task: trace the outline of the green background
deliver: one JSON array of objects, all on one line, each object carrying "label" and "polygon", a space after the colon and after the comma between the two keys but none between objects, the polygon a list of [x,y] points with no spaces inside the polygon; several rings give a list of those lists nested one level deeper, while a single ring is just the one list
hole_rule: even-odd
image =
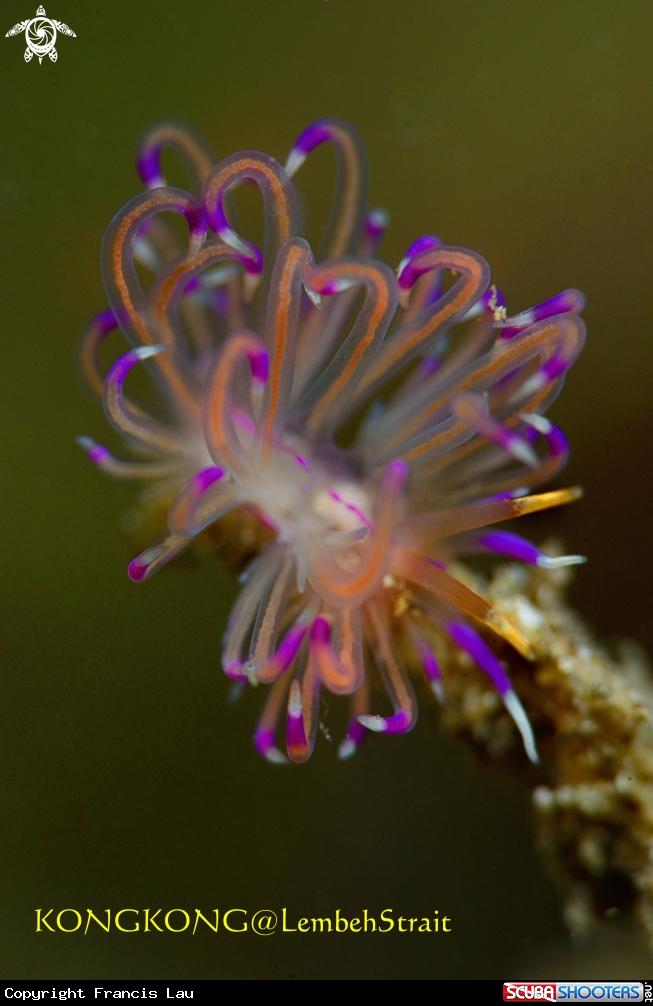
[{"label": "green background", "polygon": [[[394,265],[412,239],[427,232],[482,252],[515,312],[572,285],[585,290],[590,340],[552,414],[570,436],[574,456],[561,484],[583,483],[588,496],[565,511],[530,521],[535,541],[554,531],[590,559],[574,584],[573,601],[607,641],[627,634],[653,644],[651,593],[651,348],[653,19],[650,2],[363,0],[117,0],[107,3],[47,0],[46,14],[72,26],[77,38],[58,37],[59,62],[23,62],[24,38],[1,38],[14,23],[34,16],[35,0],[3,0],[0,40],[0,248],[1,264],[0,401],[2,622],[0,632],[0,972],[4,978],[178,978],[281,979],[509,977],[554,959],[569,978],[587,953],[568,944],[557,897],[534,853],[528,793],[496,771],[480,770],[460,743],[441,733],[426,710],[412,735],[369,742],[351,763],[340,764],[323,738],[308,765],[280,770],[258,760],[250,743],[259,696],[231,708],[218,662],[220,637],[235,588],[221,568],[175,569],[139,587],[125,577],[130,552],[119,522],[135,492],[100,475],[73,442],[79,432],[107,440],[106,420],[81,388],[73,362],[78,333],[104,302],[98,251],[107,221],[140,187],[133,166],[133,146],[143,126],[162,116],[186,117],[222,155],[251,146],[284,158],[296,135],[317,116],[338,115],[357,126],[369,151],[372,203],[389,209],[393,221],[382,255]],[[395,916],[449,915],[454,921],[451,935],[287,935],[35,934],[34,908],[282,908],[294,916],[393,908]],[[322,220],[332,175],[331,153],[320,151],[299,178]]]}]

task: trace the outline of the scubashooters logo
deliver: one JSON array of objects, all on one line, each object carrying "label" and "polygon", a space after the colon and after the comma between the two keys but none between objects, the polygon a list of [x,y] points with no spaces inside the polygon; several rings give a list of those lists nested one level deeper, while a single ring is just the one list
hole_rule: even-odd
[{"label": "scubashooters logo", "polygon": [[616,1000],[620,1001],[639,1002],[645,1000],[644,987],[651,984],[647,982],[549,982],[545,983],[523,982],[503,982],[503,1001],[508,1002],[529,1001],[536,1002],[564,1002],[577,1004],[583,1001],[594,1003]]},{"label": "scubashooters logo", "polygon": [[25,61],[28,62],[37,54],[40,64],[44,56],[48,55],[51,61],[55,62],[59,56],[55,47],[58,32],[73,37],[77,36],[66,24],[47,18],[44,7],[39,6],[33,19],[18,23],[7,32],[5,37],[20,35],[24,30],[27,47],[24,54]]}]

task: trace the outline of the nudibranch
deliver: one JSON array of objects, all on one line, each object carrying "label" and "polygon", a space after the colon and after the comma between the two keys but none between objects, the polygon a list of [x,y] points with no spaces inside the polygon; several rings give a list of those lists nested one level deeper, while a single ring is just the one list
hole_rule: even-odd
[{"label": "nudibranch", "polygon": [[[350,697],[350,722],[338,755],[351,757],[368,732],[401,734],[411,730],[417,720],[416,671],[440,702],[447,702],[435,644],[444,635],[476,662],[497,690],[520,732],[530,761],[538,759],[533,733],[501,655],[511,651],[533,660],[531,645],[504,615],[450,573],[452,560],[484,551],[549,569],[585,561],[581,556],[550,557],[520,536],[493,526],[507,519],[575,500],[580,490],[530,491],[560,471],[569,453],[563,433],[544,416],[584,345],[583,296],[571,288],[512,318],[481,254],[423,235],[412,244],[395,270],[375,256],[389,220],[383,210],[366,208],[366,165],[360,140],[348,124],[324,118],[301,133],[283,166],[273,156],[249,149],[216,162],[203,140],[182,123],[164,122],[147,131],[138,145],[137,166],[145,187],[112,220],[103,239],[102,268],[110,308],[92,320],[80,344],[81,369],[134,458],[122,459],[86,436],[78,439],[94,463],[109,475],[143,482],[166,510],[167,531],[128,565],[132,581],[145,581],[201,535],[227,536],[234,551],[251,552],[224,639],[222,663],[226,676],[244,684],[269,686],[255,734],[257,751],[273,763],[287,760],[277,740],[284,720],[288,759],[306,761],[315,744],[322,690]],[[327,142],[336,150],[339,175],[330,223],[317,258],[300,232],[300,214],[293,179],[313,149]],[[262,250],[238,232],[233,189],[244,181],[258,187],[264,204],[265,236]],[[139,363],[147,369],[162,401],[159,415],[124,391],[127,374]],[[104,373],[98,360],[102,340],[119,327],[132,347]],[[160,158],[165,147],[177,153],[189,176],[189,191],[167,185]],[[182,242],[168,215],[185,217],[189,238]]]}]

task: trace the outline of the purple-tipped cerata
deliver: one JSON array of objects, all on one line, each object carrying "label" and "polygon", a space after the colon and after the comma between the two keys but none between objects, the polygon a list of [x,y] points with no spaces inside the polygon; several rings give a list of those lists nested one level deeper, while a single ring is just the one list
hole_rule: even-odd
[{"label": "purple-tipped cerata", "polygon": [[[533,646],[505,615],[458,580],[453,559],[474,550],[548,569],[583,561],[581,556],[553,556],[497,525],[514,516],[571,501],[579,491],[532,492],[562,468],[569,452],[563,433],[543,415],[583,347],[582,295],[571,289],[511,318],[484,256],[430,235],[415,238],[396,270],[375,256],[390,220],[384,210],[368,209],[366,156],[356,132],[338,119],[324,118],[302,131],[285,160],[251,149],[216,162],[206,143],[182,123],[160,122],[142,134],[136,161],[145,188],[109,224],[101,251],[108,308],[89,323],[80,352],[80,368],[126,446],[124,459],[88,436],[78,440],[92,462],[106,474],[143,483],[144,526],[159,522],[152,542],[127,567],[131,580],[141,584],[199,540],[199,555],[223,555],[240,575],[241,588],[224,635],[222,666],[228,678],[265,696],[253,740],[268,763],[304,762],[338,717],[326,722],[325,694],[348,703],[347,731],[337,750],[341,760],[351,757],[368,735],[403,735],[416,725],[420,693],[446,703],[452,668],[437,661],[445,638],[478,664],[520,731],[528,758],[538,760],[532,729],[510,680],[509,652],[533,660]],[[302,234],[296,186],[312,168],[302,166],[323,143],[335,154],[336,193],[320,249],[313,250]],[[261,250],[238,231],[237,206],[244,181],[257,187],[265,225]],[[118,325],[129,343],[105,374],[100,347]],[[168,186],[164,170],[170,155],[179,157],[188,177],[187,189]],[[159,404],[135,396],[135,365],[153,381]],[[315,166],[334,164],[331,152]]]},{"label": "purple-tipped cerata", "polygon": [[300,134],[289,154],[286,163],[286,171],[291,178],[305,160],[309,153],[321,144],[329,141],[333,138],[334,132],[333,120],[324,119],[312,124]]},{"label": "purple-tipped cerata", "polygon": [[357,720],[359,719],[355,719],[350,722],[348,730],[338,750],[338,756],[340,760],[347,760],[353,756],[369,734],[364,725]]},{"label": "purple-tipped cerata", "polygon": [[148,152],[137,159],[137,169],[145,185],[149,188],[156,188],[165,185],[165,180],[160,170],[160,152],[157,148]]},{"label": "purple-tipped cerata", "polygon": [[268,380],[269,366],[269,358],[268,353],[264,351],[249,354],[249,360],[252,379],[264,384]]},{"label": "purple-tipped cerata", "polygon": [[514,317],[507,318],[500,328],[499,337],[504,340],[512,338],[520,332],[538,322],[548,318],[563,314],[571,313],[578,314],[583,310],[586,300],[580,291],[573,289],[569,289]]},{"label": "purple-tipped cerata", "polygon": [[449,633],[458,646],[469,654],[478,665],[488,676],[501,696],[511,688],[510,680],[503,666],[477,632],[469,626],[461,623],[449,623],[448,628]]},{"label": "purple-tipped cerata", "polygon": [[415,268],[413,264],[414,260],[422,253],[442,247],[442,243],[439,238],[432,236],[423,236],[415,241],[407,250],[397,269],[397,277],[399,286],[401,290],[410,290],[414,285],[419,276],[430,270],[427,268],[420,270]]},{"label": "purple-tipped cerata", "polygon": [[390,221],[389,215],[383,208],[375,208],[368,212],[365,218],[360,250],[360,254],[370,258],[375,255],[384,237]]},{"label": "purple-tipped cerata", "polygon": [[365,235],[372,243],[377,244],[381,241],[385,233],[389,223],[389,215],[384,209],[378,208],[370,211],[365,218],[365,226],[364,231]]},{"label": "purple-tipped cerata", "polygon": [[413,723],[408,713],[401,709],[400,711],[389,717],[385,717],[377,715],[362,715],[358,717],[360,723],[372,731],[393,734],[401,734],[405,733],[411,729]]},{"label": "purple-tipped cerata", "polygon": [[519,729],[529,758],[534,762],[539,761],[530,724],[516,694],[512,688],[510,680],[503,666],[477,632],[468,625],[463,624],[449,623],[448,632],[460,648],[468,653],[477,664],[490,678]]},{"label": "purple-tipped cerata", "polygon": [[479,536],[479,544],[494,552],[517,560],[525,563],[548,569],[554,569],[564,566],[581,564],[586,561],[585,557],[579,555],[557,556],[549,556],[527,540],[513,533],[504,531],[495,531]]}]

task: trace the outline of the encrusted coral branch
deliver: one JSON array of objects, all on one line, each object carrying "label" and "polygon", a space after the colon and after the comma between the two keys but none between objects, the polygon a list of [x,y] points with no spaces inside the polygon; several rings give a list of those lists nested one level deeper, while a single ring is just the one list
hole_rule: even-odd
[{"label": "encrusted coral branch", "polygon": [[541,761],[534,767],[525,760],[516,729],[490,683],[471,659],[441,635],[432,641],[440,663],[445,696],[442,717],[443,726],[463,736],[485,758],[525,778],[532,786],[538,845],[566,898],[565,918],[572,933],[588,933],[600,920],[633,914],[653,943],[653,678],[643,652],[636,642],[623,644],[616,660],[598,643],[564,598],[569,571],[536,569],[514,564],[497,568],[489,582],[458,565],[456,575],[499,610],[526,636],[536,653],[535,666],[511,661],[513,686],[531,720]]}]

